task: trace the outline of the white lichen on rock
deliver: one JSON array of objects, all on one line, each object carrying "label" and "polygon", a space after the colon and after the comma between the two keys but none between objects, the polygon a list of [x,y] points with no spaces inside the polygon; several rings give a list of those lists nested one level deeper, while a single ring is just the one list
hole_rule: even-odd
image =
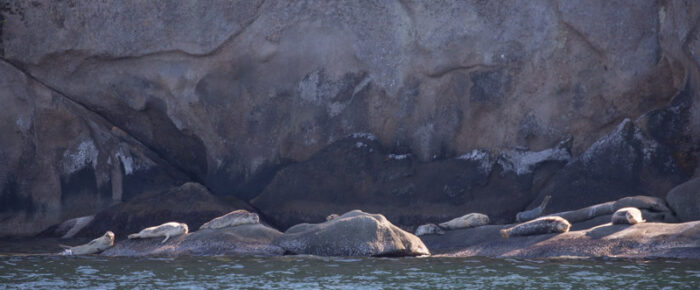
[{"label": "white lichen on rock", "polygon": [[489,152],[489,151],[481,149],[476,149],[468,153],[464,154],[457,157],[456,159],[470,161],[479,162],[481,170],[485,172],[486,174],[490,173],[493,167],[494,163]]},{"label": "white lichen on rock", "polygon": [[387,155],[387,158],[397,160],[402,160],[406,159],[410,157],[410,154],[391,154]]},{"label": "white lichen on rock", "polygon": [[65,174],[71,174],[75,172],[88,166],[92,166],[93,170],[97,166],[98,158],[99,153],[92,140],[88,140],[80,143],[77,148],[70,149],[64,152],[63,157],[63,170]]},{"label": "white lichen on rock", "polygon": [[374,134],[364,132],[360,132],[358,133],[354,133],[349,135],[348,137],[359,139],[365,139],[373,141],[378,139],[373,135]]},{"label": "white lichen on rock", "polygon": [[522,175],[531,173],[534,170],[535,166],[543,162],[550,161],[562,161],[569,162],[572,158],[568,150],[564,147],[563,142],[556,147],[534,152],[535,151],[511,150],[503,152],[499,157],[497,162],[503,168],[503,172],[507,172],[509,171],[514,172],[518,175]]}]

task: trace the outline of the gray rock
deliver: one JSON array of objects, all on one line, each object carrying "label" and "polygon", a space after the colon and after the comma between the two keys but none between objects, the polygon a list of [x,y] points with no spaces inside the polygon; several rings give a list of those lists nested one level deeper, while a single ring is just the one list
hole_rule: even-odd
[{"label": "gray rock", "polygon": [[382,214],[369,214],[358,210],[354,210],[344,214],[333,220],[318,224],[300,224],[290,228],[280,237],[275,240],[274,244],[283,248],[288,252],[296,254],[307,254],[323,256],[412,256],[429,255],[430,253],[420,239],[412,234],[402,230],[392,224]]},{"label": "gray rock", "polygon": [[[353,132],[372,132],[388,151],[399,155],[411,153],[415,161],[442,160],[481,148],[499,156],[498,151],[522,146],[538,153],[572,135],[571,153],[575,158],[624,118],[636,118],[651,111],[649,126],[637,124],[671,152],[683,172],[695,171],[700,133],[700,110],[697,103],[698,71],[698,1],[588,1],[584,4],[571,1],[522,1],[510,3],[471,0],[430,3],[419,1],[114,1],[31,1],[5,1],[0,13],[0,101],[4,109],[0,126],[0,235],[30,235],[62,220],[93,214],[117,202],[191,181],[201,183],[217,195],[232,195],[247,201],[257,197],[285,166],[308,159]],[[501,223],[545,196],[535,197],[533,192],[563,192],[563,202],[553,193],[552,210],[563,211],[638,193],[659,196],[685,179],[666,174],[665,155],[650,163],[626,156],[626,149],[596,156],[602,164],[612,159],[651,172],[638,179],[611,165],[599,173],[573,165],[548,188],[549,180],[560,164],[546,171],[547,161],[533,168],[534,188],[530,189],[530,176],[514,174],[487,191],[478,188],[493,181],[467,169],[462,176],[446,173],[461,166],[436,164],[436,176],[444,179],[434,200],[425,197],[415,205],[426,212],[440,212],[447,205],[465,203],[473,191],[476,206],[494,205],[487,213]],[[664,106],[671,96],[685,87],[688,80],[688,105],[678,112]],[[422,191],[422,185],[401,181],[403,185],[387,185],[388,193],[406,196]],[[364,188],[358,207],[393,203]],[[404,224],[417,224],[446,218],[408,212]],[[344,171],[344,164],[331,164],[332,171]],[[402,210],[388,216],[398,223]],[[9,62],[22,71],[6,70]],[[581,197],[584,192],[592,192],[591,200]],[[621,182],[607,182],[606,175]],[[358,186],[374,185],[363,180]]]},{"label": "gray rock", "polygon": [[439,256],[450,256],[467,257],[474,256],[528,258],[585,257],[644,258],[673,258],[700,259],[700,222],[691,222],[678,224],[658,223],[644,223],[633,225],[610,225],[608,216],[608,224],[582,230],[570,231],[566,233],[523,237],[513,237],[506,239],[500,237],[499,232],[504,226],[491,225],[474,228],[451,231],[446,232],[445,235],[433,235],[420,237],[433,254]]},{"label": "gray rock", "polygon": [[414,227],[428,222],[439,223],[469,212],[485,213],[493,223],[507,223],[513,221],[517,212],[523,209],[537,194],[531,191],[533,176],[544,171],[552,171],[564,165],[568,152],[564,145],[537,152],[524,151],[495,157],[489,152],[477,150],[454,158],[423,162],[417,160],[410,154],[393,154],[372,135],[355,134],[337,141],[312,156],[308,160],[291,165],[278,172],[269,185],[251,202],[271,223],[282,229],[301,223],[322,221],[329,213],[344,212],[360,207],[381,213],[399,226]]},{"label": "gray rock", "polygon": [[68,220],[62,223],[58,226],[54,232],[55,235],[60,235],[62,239],[72,238],[82,230],[86,226],[94,220],[94,216],[83,216],[85,217],[80,217]]},{"label": "gray rock", "polygon": [[145,228],[162,224],[167,222],[176,221],[187,224],[190,229],[197,229],[203,224],[215,218],[228,213],[235,209],[250,209],[248,205],[238,200],[232,199],[223,199],[213,195],[201,184],[189,182],[177,187],[170,188],[165,190],[146,193],[136,197],[130,201],[115,205],[97,213],[93,221],[80,232],[80,236],[89,236],[101,231],[110,230],[116,234],[118,239],[126,237],[126,235],[136,233]]},{"label": "gray rock", "polygon": [[205,229],[171,238],[163,245],[160,238],[128,240],[119,241],[111,248],[103,252],[102,255],[109,256],[233,256],[272,256],[285,254],[283,249],[270,243],[275,239],[283,234],[279,231],[261,224],[251,224],[217,229]]},{"label": "gray rock", "polygon": [[666,200],[679,219],[683,221],[691,221],[700,220],[700,178],[694,178],[672,189],[666,196]]},{"label": "gray rock", "polygon": [[642,195],[660,197],[674,185],[680,183],[689,177],[686,172],[682,169],[669,147],[649,137],[629,119],[625,119],[611,133],[597,141],[580,156],[570,162],[555,174],[543,188],[540,192],[538,199],[549,194],[552,198],[544,213],[548,214],[580,208],[621,198],[627,196]]}]

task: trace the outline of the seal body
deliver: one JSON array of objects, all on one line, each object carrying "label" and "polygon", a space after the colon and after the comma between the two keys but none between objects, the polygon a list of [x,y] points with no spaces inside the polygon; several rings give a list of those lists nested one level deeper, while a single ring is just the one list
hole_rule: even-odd
[{"label": "seal body", "polygon": [[629,224],[633,225],[639,223],[646,222],[642,217],[642,213],[638,208],[632,207],[626,207],[618,210],[613,214],[611,220],[612,224]]},{"label": "seal body", "polygon": [[530,210],[525,211],[517,213],[516,216],[516,220],[519,222],[524,222],[532,220],[540,216],[548,204],[549,200],[551,199],[551,195],[547,195],[543,200],[539,206]]},{"label": "seal body", "polygon": [[202,225],[199,229],[217,229],[227,227],[232,227],[240,225],[251,224],[255,224],[259,223],[259,218],[258,214],[249,212],[245,210],[235,210],[223,216],[214,219]]},{"label": "seal body", "polygon": [[129,235],[128,238],[130,239],[139,238],[143,238],[166,237],[161,243],[165,243],[170,237],[188,233],[188,228],[187,224],[183,223],[173,222],[169,222],[161,225],[147,228],[142,230],[138,233]]},{"label": "seal body", "polygon": [[339,217],[339,215],[334,213],[335,214],[331,214],[326,217],[326,221],[330,221],[335,219]]},{"label": "seal body", "polygon": [[430,223],[419,226],[416,230],[414,235],[418,236],[429,235],[434,234],[441,235],[445,233],[444,230],[435,224],[431,223]]},{"label": "seal body", "polygon": [[113,232],[107,231],[104,235],[98,238],[93,240],[86,244],[68,248],[63,251],[60,255],[85,255],[98,253],[104,251],[104,250],[113,246],[115,236]]},{"label": "seal body", "polygon": [[469,214],[456,218],[444,223],[440,223],[439,226],[445,229],[451,230],[458,229],[467,228],[485,225],[489,223],[489,219],[488,216],[480,213],[469,213]]},{"label": "seal body", "polygon": [[553,233],[562,233],[566,232],[570,229],[571,225],[566,219],[556,216],[544,216],[528,222],[522,223],[506,229],[502,229],[500,232],[503,237],[506,238],[513,236],[518,236],[537,235]]}]

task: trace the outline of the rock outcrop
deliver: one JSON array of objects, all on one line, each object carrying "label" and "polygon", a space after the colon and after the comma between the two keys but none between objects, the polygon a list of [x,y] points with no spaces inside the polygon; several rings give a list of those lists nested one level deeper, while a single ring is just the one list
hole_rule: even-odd
[{"label": "rock outcrop", "polygon": [[499,236],[498,232],[502,227],[493,225],[470,229],[466,229],[448,232],[444,235],[425,236],[421,237],[434,255],[457,256],[462,257],[475,256],[498,257],[527,258],[586,257],[590,258],[601,257],[630,258],[675,258],[700,259],[700,221],[676,224],[660,223],[642,223],[634,225],[603,225],[592,228],[560,234],[554,234],[503,239]]},{"label": "rock outcrop", "polygon": [[[569,210],[629,195],[664,196],[668,190],[697,174],[700,137],[700,53],[700,4],[696,1],[520,1],[508,4],[495,1],[312,1],[68,1],[30,1],[0,1],[0,191],[0,235],[32,235],[62,221],[99,212],[112,205],[189,182],[200,183],[217,196],[233,196],[261,207],[261,215],[282,228],[304,221],[319,221],[329,213],[361,208],[384,213],[397,224],[410,225],[437,222],[466,211],[485,212],[497,223],[511,222],[517,212],[536,206],[548,194],[553,198],[545,213]],[[344,139],[354,132],[371,132],[377,140],[362,150],[375,149],[375,153],[349,152],[358,141]],[[571,137],[566,156],[549,155],[559,142]],[[284,201],[279,210],[269,200]],[[306,182],[325,190],[308,190]],[[317,160],[323,156],[343,160]],[[425,181],[435,177],[435,186]]]},{"label": "rock outcrop", "polygon": [[111,248],[103,252],[102,255],[109,256],[166,256],[170,257],[183,256],[272,256],[284,254],[284,249],[271,244],[273,240],[283,234],[279,231],[261,224],[248,224],[231,227],[216,229],[205,229],[171,238],[166,243],[161,244],[162,239],[158,238],[119,241]]},{"label": "rock outcrop", "polygon": [[677,186],[670,191],[666,197],[666,200],[668,204],[680,220],[685,221],[689,221],[700,220],[700,178],[695,178]]},{"label": "rock outcrop", "polygon": [[404,231],[395,226],[380,214],[370,214],[357,210],[353,210],[334,219],[320,224],[299,224],[292,227],[274,241],[273,243],[293,254],[307,254],[323,256],[388,256],[392,257],[429,255],[430,253],[420,239],[412,234]]},{"label": "rock outcrop", "polygon": [[90,236],[97,232],[110,230],[116,234],[118,240],[125,238],[127,234],[137,233],[142,229],[167,222],[176,221],[187,224],[193,230],[197,229],[204,223],[230,212],[231,210],[243,208],[250,209],[245,203],[234,199],[225,199],[212,195],[202,184],[192,183],[186,183],[182,185],[165,190],[143,194],[129,201],[111,207],[96,214],[95,219],[78,234],[82,236]]}]

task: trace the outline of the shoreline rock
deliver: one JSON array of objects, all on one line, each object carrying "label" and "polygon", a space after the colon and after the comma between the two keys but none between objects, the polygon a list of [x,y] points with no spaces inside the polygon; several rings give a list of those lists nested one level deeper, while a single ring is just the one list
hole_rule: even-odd
[{"label": "shoreline rock", "polygon": [[324,256],[389,256],[393,257],[430,255],[429,251],[418,237],[395,226],[380,214],[370,214],[357,210],[353,210],[327,222],[316,224],[299,224],[292,227],[274,241],[273,243],[293,254],[306,254]]},{"label": "shoreline rock", "polygon": [[111,248],[103,252],[103,256],[167,256],[171,257],[182,256],[274,256],[284,255],[284,249],[272,244],[272,240],[282,235],[279,231],[261,224],[248,224],[218,229],[205,229],[171,238],[166,243],[161,244],[162,239],[156,238],[133,240],[124,240],[117,243]]},{"label": "shoreline rock", "polygon": [[506,239],[500,237],[499,232],[504,226],[490,225],[474,228],[451,231],[441,236],[426,236],[420,237],[435,256],[462,257],[483,256],[497,258],[527,258],[584,257],[639,258],[663,258],[700,259],[700,221],[675,224],[665,223],[642,223],[634,225],[613,225],[609,223],[591,228],[582,230],[570,231],[566,233],[521,237],[513,237]]}]

